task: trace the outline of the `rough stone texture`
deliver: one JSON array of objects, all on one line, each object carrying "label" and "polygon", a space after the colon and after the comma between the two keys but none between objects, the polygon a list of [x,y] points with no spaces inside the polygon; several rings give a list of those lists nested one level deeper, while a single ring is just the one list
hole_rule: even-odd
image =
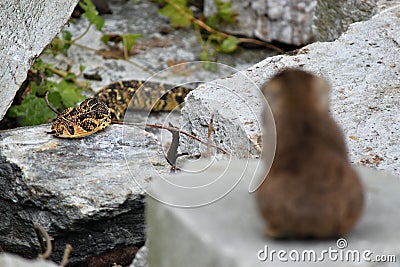
[{"label": "rough stone texture", "polygon": [[66,244],[70,243],[74,249],[71,259],[72,263],[82,262],[88,256],[102,253],[112,248],[129,247],[134,245],[141,246],[144,242],[144,190],[149,180],[160,172],[169,172],[169,166],[163,156],[160,145],[154,138],[154,135],[135,127],[124,127],[117,125],[112,125],[104,131],[86,138],[73,140],[55,138],[44,132],[49,131],[50,125],[43,125],[0,132],[0,247],[6,251],[21,254],[25,257],[35,257],[38,252],[38,243],[33,227],[33,223],[38,223],[46,229],[54,240],[52,260],[59,263]]},{"label": "rough stone texture", "polygon": [[69,1],[65,0],[56,1],[50,0],[36,1],[0,1],[0,69],[2,74],[0,77],[0,90],[1,94],[0,103],[0,121],[13,101],[15,94],[26,77],[27,73],[33,61],[51,41],[55,35],[59,32],[62,26],[66,23],[78,1],[78,0]]},{"label": "rough stone texture", "polygon": [[[238,25],[224,25],[224,30],[233,34],[243,35],[251,37],[256,37],[268,42],[273,41],[277,41],[293,45],[305,45],[317,40],[322,41],[331,41],[339,37],[341,33],[347,29],[348,25],[354,22],[369,19],[376,11],[376,0],[339,0],[322,1],[314,0],[262,0],[250,1],[226,0],[222,2],[230,2],[232,5],[232,12],[237,13]],[[210,15],[216,12],[215,0],[205,0],[205,14]]]},{"label": "rough stone texture", "polygon": [[134,259],[132,263],[129,267],[148,267],[148,259],[147,261],[148,255],[148,250],[147,246],[142,246],[136,254]]},{"label": "rough stone texture", "polygon": [[[101,77],[102,81],[90,81],[91,87],[97,90],[109,83],[119,80],[135,80],[140,79],[163,82],[178,85],[195,85],[201,82],[208,82],[220,77],[224,77],[249,67],[267,57],[277,53],[273,51],[260,49],[239,49],[235,54],[220,54],[214,71],[205,70],[201,62],[197,62],[201,48],[196,32],[191,28],[185,29],[174,29],[170,27],[169,19],[158,14],[158,5],[152,1],[144,0],[134,0],[126,1],[115,0],[107,2],[113,11],[112,15],[104,15],[105,21],[103,33],[141,33],[144,37],[138,40],[132,51],[137,51],[129,58],[130,62],[114,59],[106,59],[92,51],[73,46],[69,48],[67,57],[61,54],[54,58],[49,55],[45,55],[44,60],[53,64],[62,71],[72,66],[71,71],[79,73],[79,68],[82,64],[86,67],[84,73],[89,74],[98,73]],[[148,122],[162,124],[171,122],[175,125],[179,125],[179,113],[175,112],[168,114],[154,114],[148,117],[141,115],[136,116],[130,121],[143,122],[148,119]],[[110,49],[100,40],[102,33],[91,27],[89,31],[77,43],[96,49]],[[70,31],[74,37],[81,35],[89,25],[86,19],[78,19],[76,23],[65,25],[64,29]],[[168,67],[172,64],[181,62],[184,64],[174,67]],[[167,132],[167,138],[158,138],[169,141],[171,135]]]},{"label": "rough stone texture", "polygon": [[4,253],[0,254],[0,266],[3,267],[57,267],[57,265],[49,261],[41,260],[29,260],[19,257],[19,256],[7,253]]},{"label": "rough stone texture", "polygon": [[[91,81],[91,85],[95,90],[109,83],[123,79],[147,79],[175,84],[200,81],[208,81],[237,72],[232,68],[244,69],[275,53],[268,50],[259,50],[243,49],[232,55],[220,54],[218,58],[218,63],[230,65],[226,67],[222,66],[218,69],[212,72],[205,70],[197,61],[202,48],[195,31],[191,28],[185,29],[171,29],[169,19],[158,14],[159,7],[156,3],[146,0],[134,0],[126,1],[114,0],[108,2],[114,14],[103,16],[106,22],[103,29],[103,33],[118,33],[122,34],[131,33],[143,34],[143,38],[138,39],[132,51],[136,51],[130,57],[130,62],[113,59],[105,59],[101,56],[90,51],[73,46],[69,49],[68,56],[58,55],[56,59],[50,58],[45,59],[56,62],[58,68],[66,69],[68,65],[72,66],[72,71],[79,73],[79,65],[84,64],[86,68],[84,72],[90,74],[97,73],[102,77],[102,81]],[[86,35],[78,41],[79,44],[88,46],[97,49],[110,49],[100,39],[103,34],[92,27]],[[76,24],[71,24],[64,27],[75,36],[79,36],[87,27],[86,19],[79,19]],[[169,67],[175,63],[184,62],[186,64],[174,69]]]},{"label": "rough stone texture", "polygon": [[[213,124],[214,131],[211,138],[212,143],[216,144],[230,151],[236,156],[244,158],[250,157],[259,154],[261,150],[260,141],[261,124],[258,118],[266,102],[262,94],[254,82],[239,71],[235,76],[216,80],[212,82],[199,86],[196,91],[187,96],[184,109],[182,111],[182,121],[183,129],[197,136],[201,136],[202,140],[207,140],[208,126],[212,115],[214,115]],[[197,143],[188,138],[182,136],[182,151],[192,154],[199,154],[206,151],[206,146]]]},{"label": "rough stone texture", "polygon": [[[306,241],[277,241],[263,236],[264,224],[257,211],[254,195],[249,193],[248,186],[254,173],[258,178],[263,177],[257,161],[246,161],[223,161],[210,163],[208,170],[203,170],[205,162],[197,163],[186,167],[194,172],[166,178],[169,183],[161,178],[152,183],[149,191],[153,197],[147,199],[148,244],[148,256],[149,266],[165,267],[198,266],[230,267],[277,266],[286,266],[295,263],[289,259],[285,262],[280,262],[275,253],[273,260],[269,257],[265,262],[258,260],[257,253],[268,245],[269,254],[273,250],[285,250],[288,254],[292,249],[301,252],[305,250],[315,250],[319,259],[323,249],[335,249],[339,251],[336,255],[345,254],[347,250],[372,251],[371,259],[378,255],[396,255],[398,261],[400,254],[399,241],[400,237],[399,212],[400,199],[398,195],[400,188],[399,178],[388,174],[363,167],[358,169],[366,189],[366,207],[363,216],[352,232],[345,237],[348,246],[340,250],[335,240]],[[198,193],[200,185],[207,185],[208,193],[222,192],[232,184],[232,180],[239,181],[229,193],[215,202],[195,208],[184,208],[168,205],[164,203],[202,203],[204,197]],[[328,254],[325,254],[325,260],[314,263],[318,266],[377,266],[375,262],[330,260]],[[303,266],[310,266],[310,261],[295,262]],[[186,191],[170,184],[186,186]]]},{"label": "rough stone texture", "polygon": [[315,10],[315,15],[312,28],[315,40],[322,41],[332,41],[338,38],[342,33],[346,31],[349,25],[355,22],[370,19],[377,11],[376,0],[339,0],[341,1],[333,0],[326,1],[320,0],[317,3]]},{"label": "rough stone texture", "polygon": [[[331,100],[331,112],[344,131],[351,159],[354,163],[371,166],[400,175],[399,163],[400,153],[400,122],[399,118],[400,108],[400,41],[399,37],[400,27],[400,6],[398,5],[375,16],[369,21],[352,24],[347,32],[334,42],[324,43],[315,43],[302,48],[292,55],[281,55],[268,58],[243,72],[239,72],[228,78],[217,80],[201,86],[200,90],[196,90],[186,98],[186,105],[183,111],[184,130],[194,133],[203,139],[207,139],[207,124],[212,113],[217,113],[213,124],[221,127],[213,133],[212,138],[218,144],[232,150],[234,154],[246,157],[253,154],[260,145],[260,131],[258,125],[264,99],[260,94],[259,87],[275,73],[285,67],[298,67],[311,71],[328,79],[332,85]],[[183,138],[185,146],[182,151],[198,153],[205,151],[205,147],[200,147],[193,141]],[[246,113],[254,113],[250,118]],[[225,87],[215,85],[222,83]],[[214,99],[220,100],[216,105]],[[241,102],[235,101],[241,97]]]}]

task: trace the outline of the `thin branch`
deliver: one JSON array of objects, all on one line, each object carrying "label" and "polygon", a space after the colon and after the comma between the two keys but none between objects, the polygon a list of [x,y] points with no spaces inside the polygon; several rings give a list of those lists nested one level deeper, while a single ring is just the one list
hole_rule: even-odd
[{"label": "thin branch", "polygon": [[275,46],[271,44],[270,43],[255,39],[249,38],[238,38],[238,41],[241,43],[250,43],[255,44],[257,45],[266,47],[270,49],[274,50],[280,54],[284,54],[286,52],[280,48]]},{"label": "thin branch", "polygon": [[[127,122],[116,121],[112,121],[112,124],[129,125],[141,127],[147,127],[163,129],[171,131],[175,131],[187,136],[205,145],[207,145],[207,142],[204,141],[193,135],[174,127],[164,126],[156,124],[137,123]],[[225,154],[227,154],[229,155],[230,153],[224,149],[216,145],[210,144],[210,146],[215,148],[219,150]]]},{"label": "thin branch", "polygon": [[[38,238],[41,245],[42,246],[44,236],[46,243],[46,249],[44,253],[42,254],[38,254],[38,258],[42,259],[46,259],[50,257],[52,250],[52,246],[51,242],[50,237],[45,229],[38,224],[34,223],[34,228]],[[43,251],[43,246],[42,249]]]},{"label": "thin branch", "polygon": [[207,156],[210,157],[211,143],[211,135],[214,130],[213,125],[214,114],[212,114],[210,120],[210,121],[208,125],[207,142]]},{"label": "thin branch", "polygon": [[[50,66],[46,66],[46,68],[55,74],[63,78],[67,77],[68,73],[68,72],[63,71],[56,68]],[[70,80],[76,84],[76,85],[89,91],[94,93],[95,91],[91,88],[85,83],[81,82],[74,78],[73,78]]]},{"label": "thin branch", "polygon": [[65,267],[69,262],[69,257],[71,253],[73,250],[72,246],[69,244],[67,244],[65,249],[64,252],[61,263],[60,262],[60,267]]},{"label": "thin branch", "polygon": [[[193,135],[183,131],[177,128],[170,125],[171,126],[164,126],[155,124],[151,124],[135,123],[129,122],[113,121],[110,123],[114,124],[127,125],[131,125],[141,127],[147,127],[163,129],[170,131],[171,133],[176,132],[180,133],[189,137],[203,144],[207,145],[208,149],[210,148],[208,147],[213,147],[221,151],[225,154],[230,154],[226,150],[218,146],[211,144],[210,145],[210,141],[206,142]],[[54,112],[58,115],[61,113],[51,105],[48,100],[48,96],[49,92],[47,91],[46,90],[45,96],[45,100],[48,107]],[[53,132],[49,132],[47,133],[51,133]]]},{"label": "thin branch", "polygon": [[60,112],[50,104],[48,99],[49,91],[46,91],[45,94],[45,101],[47,105],[52,111],[58,115],[60,114]]},{"label": "thin branch", "polygon": [[87,34],[90,29],[92,25],[90,22],[87,28],[86,28],[84,32],[77,37],[70,41],[73,43],[73,44]]},{"label": "thin branch", "polygon": [[[232,37],[232,35],[216,30],[212,28],[202,21],[198,19],[197,19],[190,14],[189,14],[178,5],[172,1],[170,0],[163,0],[166,2],[176,9],[180,14],[207,31],[211,33],[216,34],[224,38]],[[284,52],[283,50],[269,43],[263,41],[250,38],[237,38],[240,43],[251,43],[270,48],[281,54],[285,53]]]},{"label": "thin branch", "polygon": [[124,55],[124,59],[127,60],[129,57],[129,52],[125,44],[127,43],[126,36],[127,35],[122,35],[123,51]]}]

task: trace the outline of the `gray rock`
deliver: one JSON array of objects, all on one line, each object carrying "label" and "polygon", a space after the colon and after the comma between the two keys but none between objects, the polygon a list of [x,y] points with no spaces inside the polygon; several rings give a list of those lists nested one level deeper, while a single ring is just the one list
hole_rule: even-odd
[{"label": "gray rock", "polygon": [[5,267],[57,267],[57,265],[49,261],[37,259],[38,260],[29,260],[25,259],[13,254],[6,253],[2,253],[1,255],[0,253],[0,266]]},{"label": "gray rock", "polygon": [[[400,25],[398,18],[399,5],[380,13],[368,21],[352,24],[347,32],[334,42],[316,43],[306,46],[292,55],[281,55],[268,58],[245,71],[237,73],[225,79],[220,79],[204,85],[187,96],[182,120],[183,130],[192,132],[202,139],[207,139],[207,126],[211,114],[215,113],[214,125],[216,129],[212,135],[212,141],[230,150],[236,155],[246,157],[257,155],[261,131],[259,127],[262,105],[265,101],[258,88],[280,69],[287,67],[298,67],[311,71],[328,79],[332,85],[331,100],[331,113],[343,129],[349,149],[350,157],[354,163],[371,166],[389,171],[395,174],[400,174],[399,164],[400,152],[398,148],[400,144],[400,123],[398,115],[400,111],[399,85],[400,81],[400,41],[399,37]],[[205,152],[207,148],[183,137],[184,151],[196,154]]]},{"label": "gray rock", "polygon": [[[91,81],[91,85],[95,90],[111,82],[124,79],[129,80],[140,79],[178,84],[189,82],[208,81],[234,73],[234,68],[244,69],[275,53],[268,50],[257,50],[243,49],[234,54],[220,54],[217,62],[230,66],[223,66],[211,72],[204,69],[198,61],[201,48],[196,32],[192,28],[184,29],[171,29],[169,19],[158,14],[159,6],[155,3],[145,0],[131,0],[129,1],[114,1],[108,2],[114,14],[104,15],[105,21],[103,32],[99,32],[93,26],[89,31],[78,43],[96,49],[110,49],[101,40],[103,33],[118,33],[122,34],[131,33],[142,34],[143,38],[138,39],[134,48],[138,54],[131,55],[128,61],[113,59],[106,59],[92,51],[73,46],[68,50],[68,57],[59,54],[55,59],[51,57],[45,57],[46,61],[55,62],[58,68],[63,69],[72,66],[71,71],[78,73],[81,63],[85,66],[85,73],[97,73],[102,77],[102,81]],[[64,27],[74,36],[78,36],[87,28],[87,22],[84,18],[75,23]],[[184,62],[184,65],[174,69],[168,66],[174,63]],[[165,34],[164,30],[171,31]]]},{"label": "gray rock", "polygon": [[[341,33],[345,31],[349,25],[354,22],[369,19],[372,15],[376,13],[376,0],[354,0],[350,1],[346,0],[336,1],[298,0],[294,1],[286,0],[268,0],[244,1],[228,0],[222,2],[230,2],[232,6],[232,12],[237,13],[238,25],[223,25],[223,29],[232,34],[243,35],[250,37],[256,37],[268,42],[277,41],[297,46],[308,44],[314,41],[331,41],[339,37]],[[216,13],[216,5],[214,0],[206,0],[204,8],[206,15],[211,15]]]},{"label": "gray rock", "polygon": [[[220,146],[229,151],[235,156],[243,158],[251,157],[257,155],[261,152],[260,140],[261,125],[259,119],[263,106],[267,104],[256,84],[248,77],[239,72],[233,76],[213,81],[200,86],[192,93],[188,95],[185,101],[185,106],[182,111],[182,117],[181,124],[184,130],[197,136],[207,141],[208,127],[212,115],[214,116],[213,123],[214,131],[212,135],[211,142]],[[200,145],[189,138],[182,136],[181,141],[181,151],[194,155],[203,153],[207,150],[205,145]]]},{"label": "gray rock", "polygon": [[[363,167],[358,169],[366,189],[366,207],[362,218],[353,230],[341,240],[278,241],[263,236],[264,223],[257,211],[254,194],[249,193],[249,184],[254,174],[257,179],[264,177],[258,161],[241,161],[199,162],[184,167],[192,172],[155,180],[150,187],[151,198],[147,198],[148,246],[148,260],[150,266],[165,267],[181,267],[185,266],[198,267],[208,266],[221,267],[226,266],[233,267],[268,266],[286,266],[296,264],[300,266],[310,266],[312,262],[316,266],[376,266],[377,262],[370,261],[362,256],[375,260],[378,255],[393,255],[398,260],[400,256],[400,239],[399,212],[395,212],[400,204],[398,193],[400,189],[399,178],[388,174]],[[301,260],[302,253],[313,250],[316,254],[315,261],[311,253],[311,260]],[[294,258],[296,250],[300,256],[297,262],[289,258],[289,252]],[[217,198],[212,202],[205,198],[204,192]],[[331,250],[336,252],[322,254],[322,250]],[[286,251],[285,256],[277,252],[281,250]],[[286,258],[287,262],[280,261],[278,257]],[[356,261],[359,255],[361,261]],[[266,246],[268,253],[264,253]]]},{"label": "gray rock", "polygon": [[65,0],[57,1],[48,0],[42,1],[34,0],[36,1],[1,1],[0,6],[0,69],[2,74],[0,77],[0,90],[1,94],[0,103],[0,121],[13,101],[15,94],[26,77],[29,69],[33,61],[51,41],[61,28],[68,20],[78,0],[69,1]]},{"label": "gray rock", "polygon": [[147,261],[148,253],[148,249],[146,245],[142,247],[141,247],[136,254],[134,259],[130,267],[148,267],[148,259]]},{"label": "gray rock", "polygon": [[366,20],[370,19],[377,11],[376,0],[370,0],[366,1],[362,0],[343,0],[339,1],[335,0],[330,0],[328,1],[318,1],[315,10],[315,15],[312,26],[314,39],[320,41],[332,41],[338,38],[342,33],[346,31],[349,25],[355,22]]},{"label": "gray rock", "polygon": [[104,131],[86,138],[72,140],[55,138],[44,132],[49,130],[50,125],[43,125],[0,132],[0,246],[6,251],[21,254],[25,257],[36,257],[38,250],[38,243],[32,224],[37,223],[44,227],[53,239],[52,261],[60,262],[66,243],[72,244],[74,251],[70,258],[72,264],[84,261],[86,257],[103,253],[113,248],[139,246],[144,243],[144,191],[149,180],[161,173],[169,171],[169,166],[163,156],[160,145],[153,135],[136,127],[125,127],[118,125],[112,125]]}]

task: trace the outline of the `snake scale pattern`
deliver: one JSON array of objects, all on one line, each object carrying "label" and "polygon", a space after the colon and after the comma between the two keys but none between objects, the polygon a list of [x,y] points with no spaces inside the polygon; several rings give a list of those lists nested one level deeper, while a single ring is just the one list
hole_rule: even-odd
[{"label": "snake scale pattern", "polygon": [[61,138],[81,138],[90,135],[107,127],[114,121],[122,121],[127,109],[141,110],[157,112],[179,110],[187,94],[194,89],[153,82],[133,81],[119,81],[110,84],[104,87],[91,98],[86,99],[77,107],[70,107],[61,112],[54,121],[51,130],[54,136]]}]

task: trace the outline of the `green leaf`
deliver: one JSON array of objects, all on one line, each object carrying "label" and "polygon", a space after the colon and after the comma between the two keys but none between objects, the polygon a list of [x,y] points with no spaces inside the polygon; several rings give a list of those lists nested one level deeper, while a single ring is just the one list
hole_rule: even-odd
[{"label": "green leaf", "polygon": [[24,117],[21,123],[22,126],[28,126],[42,124],[48,122],[52,119],[56,117],[56,114],[48,108],[43,98],[38,98],[33,95],[28,96],[21,105],[12,107],[16,109],[18,113],[17,114]]},{"label": "green leaf", "polygon": [[62,103],[61,94],[60,96],[59,92],[50,92],[48,96],[48,99],[51,105],[57,109],[59,109],[59,110],[63,107]]},{"label": "green leaf", "polygon": [[[68,107],[76,106],[77,103],[83,101],[86,97],[82,96],[81,93],[82,89],[75,86],[74,83],[68,82],[68,79],[75,78],[75,73],[70,73],[59,83],[45,79],[38,85],[34,82],[29,83],[30,92],[25,96],[20,105],[12,106],[8,111],[7,116],[14,118],[18,117],[22,119],[21,124],[22,126],[35,125],[45,123],[56,117],[56,115],[47,105],[44,98],[45,92],[49,92],[48,98],[51,105],[59,110]],[[50,64],[46,63],[39,59],[36,60],[31,69],[35,73],[42,72],[48,70],[47,66],[51,66]],[[84,67],[80,67],[81,71],[83,71]]]},{"label": "green leaf", "polygon": [[38,57],[32,66],[31,65],[31,70],[33,73],[37,73],[37,71],[41,71],[45,70],[45,67],[43,61],[39,58]]},{"label": "green leaf", "polygon": [[230,53],[234,52],[237,48],[239,43],[240,43],[238,39],[239,38],[233,37],[235,36],[231,36],[227,38],[222,42],[222,43],[220,47],[221,51],[225,53]]},{"label": "green leaf", "polygon": [[[185,16],[182,15],[173,5],[167,4],[167,5],[159,10],[159,13],[164,16],[165,16],[171,19],[170,20],[171,26],[176,27],[187,27],[191,25],[191,20]],[[172,0],[176,6],[177,6],[182,10],[189,15],[193,17],[193,15],[191,11],[187,6],[187,1],[185,0]]]},{"label": "green leaf", "polygon": [[[63,42],[63,45],[61,51],[65,56],[68,56],[68,49],[70,48],[71,44],[67,42]],[[72,37],[72,34],[68,31],[62,31],[62,36],[63,40],[71,41]]]},{"label": "green leaf", "polygon": [[60,50],[61,52],[64,44],[63,40],[58,37],[56,37],[52,40],[51,45],[50,52],[54,55],[56,55]]},{"label": "green leaf", "polygon": [[110,35],[106,34],[102,35],[102,36],[100,40],[107,44],[108,43],[110,39]]},{"label": "green leaf", "polygon": [[217,25],[223,23],[221,22],[226,22],[232,24],[237,23],[237,19],[236,18],[237,14],[232,12],[231,7],[231,2],[228,1],[226,2],[219,0],[214,0],[216,8],[216,13],[210,16],[206,17],[206,24],[213,28],[217,28]]},{"label": "green leaf", "polygon": [[91,0],[84,0],[84,3],[80,2],[79,4],[81,8],[85,11],[83,14],[83,16],[87,18],[91,24],[93,24],[96,26],[97,30],[101,31],[104,25],[104,19],[100,16],[99,16],[98,12],[95,7]]},{"label": "green leaf", "polygon": [[212,71],[216,71],[217,69],[217,64],[211,60],[211,56],[208,51],[204,50],[199,54],[200,61],[204,61],[202,65],[205,70]]},{"label": "green leaf", "polygon": [[207,39],[207,40],[212,41],[218,42],[218,43],[222,42],[223,38],[223,37],[217,34],[212,33],[212,34],[209,35]]},{"label": "green leaf", "polygon": [[83,101],[86,97],[82,96],[81,93],[82,89],[81,88],[77,88],[74,84],[66,81],[67,80],[62,80],[57,86],[56,90],[60,95],[63,103],[65,107],[72,107],[76,105],[79,102]]},{"label": "green leaf", "polygon": [[66,40],[70,41],[72,39],[72,35],[71,32],[65,30],[63,31],[62,32],[62,36],[64,40]]},{"label": "green leaf", "polygon": [[203,61],[211,61],[210,56],[208,52],[203,50],[199,55],[200,60]]},{"label": "green leaf", "polygon": [[48,67],[51,67],[52,65],[53,64],[45,63],[40,59],[42,58],[37,58],[35,62],[33,64],[30,69],[33,73],[37,74],[39,72],[37,71],[44,73],[46,77],[50,77],[53,76],[53,72],[50,71]]},{"label": "green leaf", "polygon": [[49,51],[50,52],[54,55],[55,55],[59,52],[60,52],[66,56],[68,56],[68,49],[69,49],[71,45],[68,41],[71,41],[72,37],[72,34],[68,31],[62,31],[61,36],[63,38],[57,37],[56,37],[52,40],[51,45],[51,47]]},{"label": "green leaf", "polygon": [[144,36],[140,34],[124,34],[122,35],[124,48],[125,48],[127,52],[132,48],[138,38],[142,38]]},{"label": "green leaf", "polygon": [[233,13],[231,9],[231,2],[227,1],[228,2],[224,2],[220,0],[215,0],[215,2],[217,9],[217,16],[222,20],[229,23],[236,23],[236,18],[235,18],[237,14]]},{"label": "green leaf", "polygon": [[[21,124],[23,126],[27,126],[36,125],[48,122],[52,119],[56,117],[56,114],[49,109],[43,98],[38,98],[36,95],[36,85],[33,83],[31,83],[31,92],[25,98],[20,105],[12,106],[8,112],[8,116],[13,117],[23,117]],[[56,101],[57,96],[53,95],[51,98]],[[48,99],[50,100],[50,94]]]},{"label": "green leaf", "polygon": [[76,78],[76,74],[72,72],[68,72],[66,76],[63,78],[66,80],[71,80]]}]

